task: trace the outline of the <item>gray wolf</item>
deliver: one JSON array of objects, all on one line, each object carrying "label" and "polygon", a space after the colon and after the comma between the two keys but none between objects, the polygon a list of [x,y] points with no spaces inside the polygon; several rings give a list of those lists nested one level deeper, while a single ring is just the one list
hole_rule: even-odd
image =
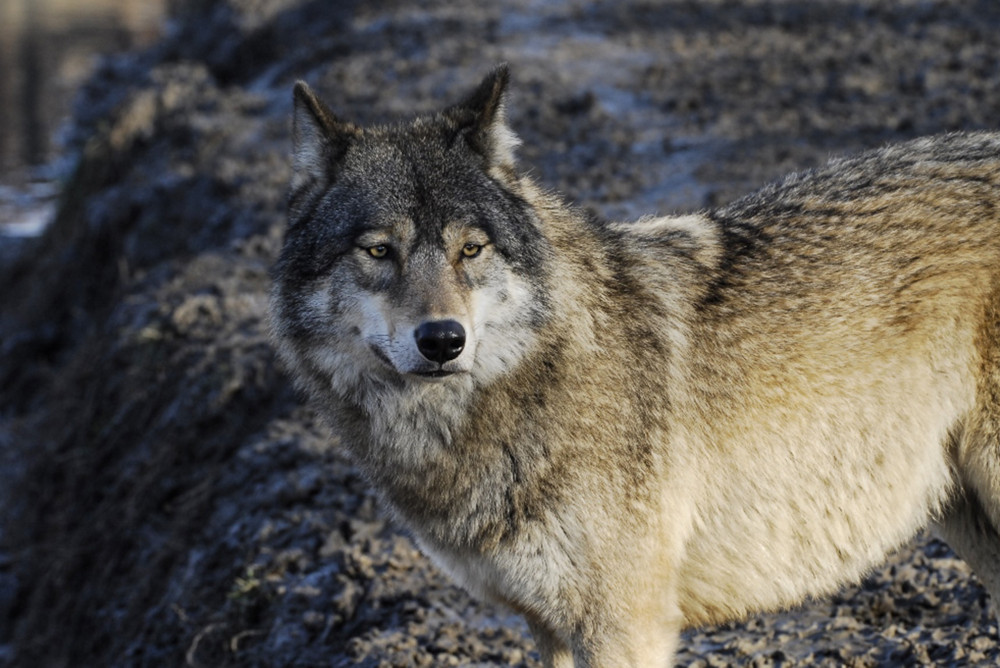
[{"label": "gray wolf", "polygon": [[294,87],[293,168],[285,246],[276,265],[271,310],[276,347],[296,380],[315,401],[392,512],[437,563],[474,594],[504,603],[525,616],[547,666],[669,666],[682,628],[740,618],[828,593],[859,577],[926,525],[936,526],[997,597],[1000,586],[1000,133],[951,134],[894,145],[796,174],[717,210],[619,223],[589,219],[534,183],[515,163],[516,138],[505,118],[506,67],[499,67],[459,104],[405,124],[364,128],[339,118],[302,82]]}]

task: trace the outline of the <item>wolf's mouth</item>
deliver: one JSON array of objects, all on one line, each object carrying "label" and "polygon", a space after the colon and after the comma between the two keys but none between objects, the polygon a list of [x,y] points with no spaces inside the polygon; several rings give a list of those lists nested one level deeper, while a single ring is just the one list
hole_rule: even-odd
[{"label": "wolf's mouth", "polygon": [[[434,370],[420,371],[410,371],[404,374],[427,379],[435,379],[444,378],[459,373],[456,371],[439,368]],[[397,369],[390,358],[380,349],[376,345],[371,345],[370,349],[377,358],[392,369]]]},{"label": "wolf's mouth", "polygon": [[412,372],[412,374],[420,377],[429,378],[441,378],[449,376],[454,374],[455,372],[443,369],[434,370],[434,371]]}]

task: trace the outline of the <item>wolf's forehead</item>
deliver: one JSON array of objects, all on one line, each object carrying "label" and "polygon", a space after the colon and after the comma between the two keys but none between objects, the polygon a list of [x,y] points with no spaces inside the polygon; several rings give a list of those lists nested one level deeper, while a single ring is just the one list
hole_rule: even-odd
[{"label": "wolf's forehead", "polygon": [[481,168],[471,157],[453,149],[443,138],[430,133],[393,132],[368,138],[359,144],[349,157],[344,176],[351,190],[365,198],[373,215],[409,217],[416,222],[439,220],[442,224],[462,215],[471,215],[485,196],[488,182]]},{"label": "wolf's forehead", "polygon": [[478,167],[468,151],[457,150],[454,144],[444,133],[430,130],[416,131],[393,130],[389,131],[374,131],[357,144],[349,154],[357,168],[372,176],[382,175],[399,181],[401,186],[410,185],[414,186],[421,182],[432,181],[442,186],[447,186],[449,182]]}]

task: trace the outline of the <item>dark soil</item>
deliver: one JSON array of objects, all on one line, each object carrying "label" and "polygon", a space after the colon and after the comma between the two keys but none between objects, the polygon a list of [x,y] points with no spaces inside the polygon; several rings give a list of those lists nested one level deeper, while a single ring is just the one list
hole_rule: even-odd
[{"label": "dark soil", "polygon": [[[80,93],[69,149],[79,165],[64,187],[56,223],[0,270],[0,666],[324,666],[539,665],[523,622],[503,610],[475,602],[441,575],[385,517],[364,482],[276,367],[265,330],[268,271],[280,245],[288,168],[290,88],[296,78],[309,80],[343,117],[372,123],[432,110],[458,98],[499,60],[513,67],[510,120],[524,141],[520,157],[541,181],[605,217],[694,209],[724,202],[790,170],[815,165],[829,156],[923,134],[1000,126],[1000,5],[992,0],[712,0],[594,3],[535,0],[331,3],[324,0],[190,0],[165,39],[150,50],[106,61]],[[693,666],[994,665],[1000,660],[997,627],[974,575],[941,543],[922,535],[881,570],[838,596],[794,611],[687,633],[679,662]]]}]

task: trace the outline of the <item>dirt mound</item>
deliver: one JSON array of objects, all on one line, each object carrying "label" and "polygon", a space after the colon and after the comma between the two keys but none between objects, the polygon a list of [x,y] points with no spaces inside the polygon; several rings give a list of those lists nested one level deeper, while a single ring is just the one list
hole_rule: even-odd
[{"label": "dirt mound", "polygon": [[[511,121],[524,141],[521,157],[540,179],[604,215],[616,217],[718,204],[784,172],[853,150],[919,134],[1000,126],[1000,6],[991,1],[811,2],[700,0],[666,2],[556,3],[535,0],[330,3],[319,0],[203,0],[187,3],[163,42],[142,53],[106,62],[81,92],[70,147],[79,165],[65,186],[56,222],[0,274],[0,666],[538,665],[523,623],[505,611],[475,603],[434,569],[381,513],[370,491],[276,368],[266,336],[268,273],[282,235],[291,83],[305,77],[343,116],[368,123],[435,109],[458,97],[497,61],[512,65]],[[681,660],[694,665],[996,665],[1000,647],[984,594],[963,564],[937,541],[925,538],[856,588],[792,612],[686,634]]]}]

